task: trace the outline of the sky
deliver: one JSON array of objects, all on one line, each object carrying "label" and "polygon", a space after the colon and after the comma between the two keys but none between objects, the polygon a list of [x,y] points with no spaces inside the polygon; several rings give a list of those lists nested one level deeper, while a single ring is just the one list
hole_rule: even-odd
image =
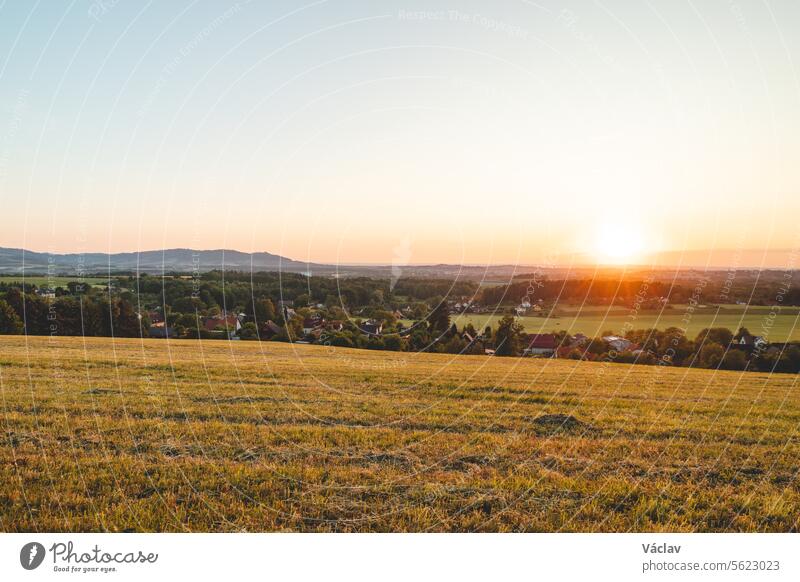
[{"label": "sky", "polygon": [[129,251],[176,247],[271,252],[300,260],[334,263],[488,263],[645,262],[661,256],[674,263],[742,260],[765,266],[781,266],[799,245],[797,219],[800,208],[800,4],[791,0],[622,1],[411,1],[134,2],[127,0],[54,2],[0,1],[0,207],[4,216],[0,246],[54,252]]}]

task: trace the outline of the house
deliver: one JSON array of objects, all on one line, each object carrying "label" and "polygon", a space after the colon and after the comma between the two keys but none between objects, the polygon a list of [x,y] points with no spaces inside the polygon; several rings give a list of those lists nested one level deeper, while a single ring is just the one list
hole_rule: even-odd
[{"label": "house", "polygon": [[36,295],[45,299],[52,300],[56,298],[55,290],[46,288],[40,288],[35,291]]},{"label": "house", "polygon": [[548,357],[554,355],[558,344],[555,334],[532,334],[528,336],[529,343],[528,347],[523,350],[523,356],[544,356]]},{"label": "house", "polygon": [[359,328],[362,332],[370,336],[379,336],[382,332],[382,323],[378,322],[374,320],[368,320],[360,325]]},{"label": "house", "polygon": [[485,349],[485,340],[483,335],[476,333],[473,337],[473,335],[467,332],[463,332],[461,336],[462,340],[466,342],[465,352],[473,353],[477,350]]},{"label": "house", "polygon": [[601,339],[610,347],[610,348],[617,352],[622,352],[629,351],[634,344],[634,343],[620,336],[606,336]]},{"label": "house", "polygon": [[167,326],[163,320],[154,324],[149,327],[148,332],[149,337],[154,338],[165,338],[176,337],[175,329],[171,326]]},{"label": "house", "polygon": [[748,333],[740,336],[737,342],[739,346],[750,349],[762,349],[768,345],[767,341],[764,337],[760,336],[754,336]]},{"label": "house", "polygon": [[235,315],[220,315],[205,318],[202,323],[204,329],[209,332],[214,332],[224,328],[230,338],[242,328],[239,318]]},{"label": "house", "polygon": [[585,345],[589,342],[589,338],[584,334],[578,333],[572,336],[572,341],[569,346],[572,348],[581,347]]},{"label": "house", "polygon": [[153,325],[161,323],[165,321],[163,314],[160,310],[153,310],[147,312],[149,320]]},{"label": "house", "polygon": [[320,317],[309,317],[304,319],[303,324],[303,335],[309,335],[313,331],[317,329],[322,327],[324,323],[324,319]]}]

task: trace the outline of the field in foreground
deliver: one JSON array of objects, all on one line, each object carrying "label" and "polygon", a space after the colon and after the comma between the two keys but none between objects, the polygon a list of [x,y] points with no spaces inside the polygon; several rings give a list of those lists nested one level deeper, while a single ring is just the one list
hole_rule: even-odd
[{"label": "field in foreground", "polygon": [[271,343],[0,337],[0,530],[5,531],[689,531],[798,531],[800,512],[798,471],[800,412],[795,376],[723,372],[554,360],[534,360],[376,352]]}]

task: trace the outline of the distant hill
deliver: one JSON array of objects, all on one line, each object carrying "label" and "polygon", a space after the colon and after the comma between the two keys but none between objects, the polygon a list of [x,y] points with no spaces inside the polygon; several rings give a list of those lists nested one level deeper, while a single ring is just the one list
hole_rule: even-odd
[{"label": "distant hill", "polygon": [[46,272],[50,268],[54,273],[74,274],[82,270],[87,273],[133,271],[152,272],[173,271],[190,272],[194,270],[205,271],[218,269],[237,270],[304,272],[319,269],[330,271],[332,267],[298,261],[265,252],[249,253],[232,250],[207,250],[173,249],[107,254],[103,253],[67,254],[52,254],[0,247],[0,273],[16,274],[21,272],[38,273]]},{"label": "distant hill", "polygon": [[[55,274],[70,276],[82,272],[86,274],[131,272],[166,273],[173,272],[190,273],[196,270],[202,272],[214,270],[241,271],[277,271],[321,275],[388,277],[394,276],[395,271],[388,265],[337,265],[303,262],[266,252],[249,253],[226,249],[209,250],[171,249],[107,254],[95,253],[52,254],[13,248],[0,247],[0,274],[44,274],[50,269]],[[409,265],[401,268],[404,277],[454,278],[480,280],[489,276],[509,278],[518,270],[512,265],[480,266],[442,265]]]}]

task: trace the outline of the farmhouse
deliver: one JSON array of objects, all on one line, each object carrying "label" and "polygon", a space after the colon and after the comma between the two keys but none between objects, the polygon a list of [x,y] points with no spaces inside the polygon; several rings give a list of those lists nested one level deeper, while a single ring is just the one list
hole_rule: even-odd
[{"label": "farmhouse", "polygon": [[544,356],[551,356],[555,353],[557,346],[557,340],[555,334],[532,334],[528,336],[529,342],[528,347],[523,350],[523,356],[530,356],[537,355]]}]

